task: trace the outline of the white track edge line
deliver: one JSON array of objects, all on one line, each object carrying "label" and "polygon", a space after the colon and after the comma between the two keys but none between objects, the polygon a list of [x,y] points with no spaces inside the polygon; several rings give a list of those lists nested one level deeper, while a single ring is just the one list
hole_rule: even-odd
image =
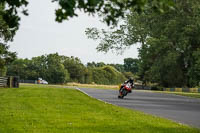
[{"label": "white track edge line", "polygon": [[116,105],[102,100],[94,97],[90,95],[84,91],[77,87],[75,87],[75,89],[90,97],[98,100],[99,101],[103,102],[103,103],[107,104]]}]

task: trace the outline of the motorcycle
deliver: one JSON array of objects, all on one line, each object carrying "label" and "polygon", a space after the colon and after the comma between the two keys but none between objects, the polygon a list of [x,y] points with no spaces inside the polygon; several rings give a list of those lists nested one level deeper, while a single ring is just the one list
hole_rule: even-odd
[{"label": "motorcycle", "polygon": [[121,84],[119,87],[119,93],[118,98],[119,98],[123,99],[124,97],[125,96],[129,93],[133,92],[132,91],[132,87],[130,83],[124,83],[126,84]]}]

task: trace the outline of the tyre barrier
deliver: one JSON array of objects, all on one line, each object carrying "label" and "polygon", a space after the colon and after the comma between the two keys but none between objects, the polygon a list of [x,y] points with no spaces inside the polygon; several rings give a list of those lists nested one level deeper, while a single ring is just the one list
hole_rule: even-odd
[{"label": "tyre barrier", "polygon": [[6,77],[0,77],[0,87],[3,88],[19,88],[19,76],[10,76]]},{"label": "tyre barrier", "polygon": [[0,87],[7,87],[8,86],[7,81],[8,81],[8,77],[0,77]]}]

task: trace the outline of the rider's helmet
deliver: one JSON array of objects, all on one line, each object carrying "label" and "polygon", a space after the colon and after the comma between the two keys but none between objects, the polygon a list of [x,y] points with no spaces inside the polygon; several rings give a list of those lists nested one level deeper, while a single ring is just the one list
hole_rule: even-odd
[{"label": "rider's helmet", "polygon": [[129,82],[133,84],[134,82],[134,78],[133,77],[129,77]]},{"label": "rider's helmet", "polygon": [[128,79],[133,81],[134,80],[133,77],[131,77]]}]

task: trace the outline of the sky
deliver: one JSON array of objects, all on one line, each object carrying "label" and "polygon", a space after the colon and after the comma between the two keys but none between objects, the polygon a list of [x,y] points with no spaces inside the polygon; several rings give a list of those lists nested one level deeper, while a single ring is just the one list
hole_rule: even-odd
[{"label": "sky", "polygon": [[88,28],[96,27],[100,29],[103,28],[108,28],[106,24],[102,23],[98,17],[89,16],[83,13],[79,13],[79,16],[68,20],[61,23],[55,22],[55,10],[58,6],[57,3],[52,3],[51,0],[42,0],[38,1],[34,0],[29,0],[28,11],[30,16],[21,16],[20,27],[15,36],[14,41],[9,43],[11,51],[16,51],[19,58],[26,58],[30,59],[34,57],[57,52],[59,55],[72,56],[77,57],[83,62],[81,63],[87,64],[87,62],[100,62],[111,63],[118,64],[116,63],[122,64],[124,58],[137,58],[138,54],[137,48],[140,46],[134,45],[127,50],[121,55],[117,55],[116,53],[110,52],[107,53],[97,52],[96,47],[98,46],[98,42],[87,38],[85,34],[85,29]]}]

